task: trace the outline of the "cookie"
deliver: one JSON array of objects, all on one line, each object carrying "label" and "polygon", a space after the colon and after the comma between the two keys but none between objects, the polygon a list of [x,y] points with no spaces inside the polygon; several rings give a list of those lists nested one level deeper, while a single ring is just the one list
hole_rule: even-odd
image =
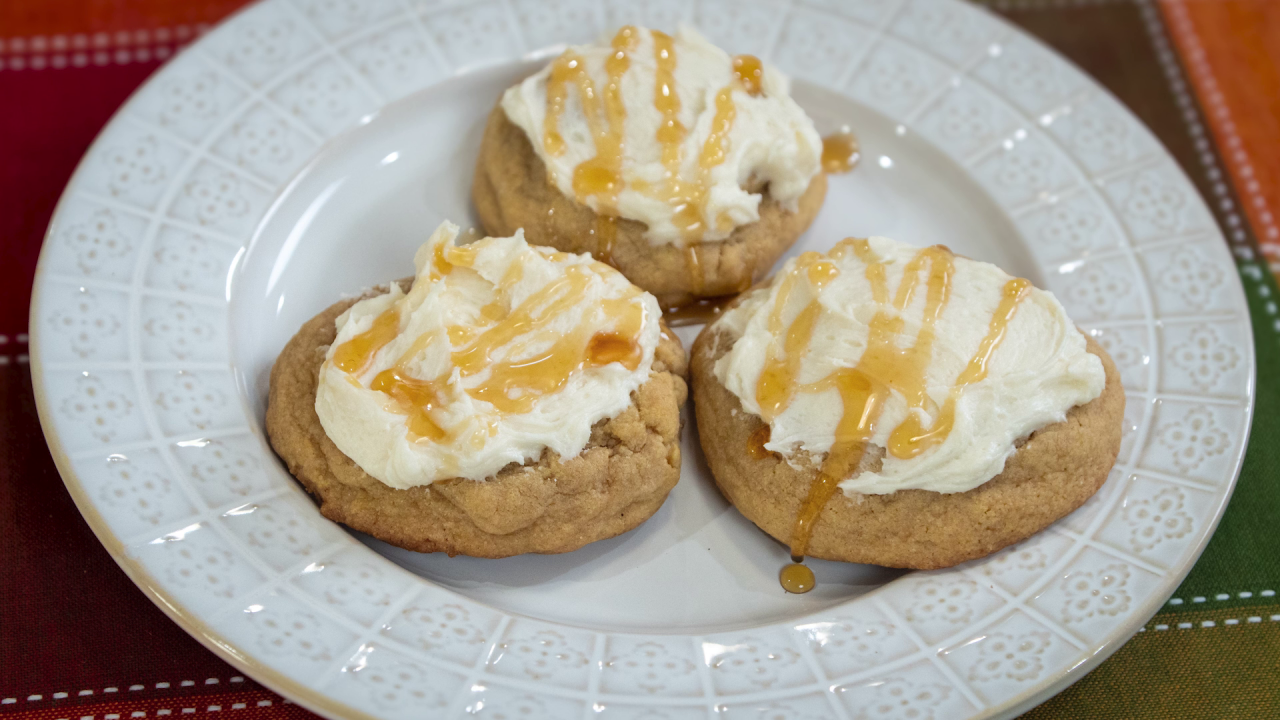
[{"label": "cookie", "polygon": [[[510,465],[483,482],[454,478],[407,489],[393,489],[370,476],[340,450],[325,433],[315,410],[318,371],[336,334],[335,319],[361,297],[336,303],[303,325],[280,354],[271,372],[266,425],[271,445],[297,480],[319,501],[323,516],[397,546],[415,551],[497,558],[526,553],[563,553],[626,532],[656,513],[678,480],[680,464],[680,410],[686,398],[687,354],[671,333],[664,331],[656,350],[650,378],[631,395],[632,405],[618,415],[593,425],[590,442],[580,455],[565,459],[548,450],[535,462]],[[386,293],[386,287],[364,297]]]},{"label": "cookie", "polygon": [[791,213],[770,197],[765,187],[757,221],[737,227],[727,239],[680,248],[674,245],[654,245],[645,235],[645,224],[624,218],[604,219],[588,206],[566,196],[548,180],[546,167],[534,150],[525,132],[511,122],[500,105],[491,112],[483,136],[472,186],[472,198],[486,234],[506,237],[522,227],[529,242],[575,253],[589,252],[620,270],[631,282],[655,295],[665,308],[679,306],[696,299],[740,292],[768,273],[773,264],[809,226],[820,209],[826,193],[826,176],[818,172],[798,201],[798,210]]},{"label": "cookie", "polygon": [[[1071,409],[1064,421],[1041,428],[1017,443],[1017,450],[1006,462],[1002,473],[970,491],[947,494],[917,489],[899,490],[890,494],[849,496],[837,491],[823,508],[813,528],[806,554],[816,558],[912,569],[945,568],[986,555],[1030,537],[1083,504],[1106,481],[1119,450],[1125,398],[1117,370],[1106,351],[1086,335],[1087,351],[1101,359],[1107,381],[1100,397]],[[798,513],[818,473],[816,467],[797,468],[752,444],[752,435],[768,428],[757,415],[744,411],[738,398],[721,384],[713,372],[715,361],[729,350],[736,339],[716,325],[709,325],[696,340],[692,350],[691,374],[697,425],[703,450],[720,492],[746,517],[778,541],[789,545]],[[858,470],[878,471],[884,448],[871,446]]]}]

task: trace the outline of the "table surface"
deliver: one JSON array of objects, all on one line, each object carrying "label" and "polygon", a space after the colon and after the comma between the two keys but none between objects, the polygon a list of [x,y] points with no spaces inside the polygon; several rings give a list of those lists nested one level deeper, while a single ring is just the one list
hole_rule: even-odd
[{"label": "table surface", "polygon": [[[44,229],[73,167],[117,106],[175,51],[245,2],[237,0],[5,0],[0,15],[0,251],[0,549],[0,715],[54,719],[106,720],[229,713],[243,719],[311,716],[224,664],[162,615],[115,566],[78,514],[53,465],[37,422],[26,350],[28,299]],[[1280,717],[1280,537],[1280,482],[1280,321],[1274,275],[1280,268],[1280,70],[1280,3],[1269,0],[986,0],[985,5],[1059,50],[1118,96],[1158,135],[1211,205],[1237,260],[1252,312],[1259,372],[1251,444],[1234,498],[1205,554],[1167,605],[1115,655],[1074,686],[1024,716],[1028,718],[1171,718]]]}]

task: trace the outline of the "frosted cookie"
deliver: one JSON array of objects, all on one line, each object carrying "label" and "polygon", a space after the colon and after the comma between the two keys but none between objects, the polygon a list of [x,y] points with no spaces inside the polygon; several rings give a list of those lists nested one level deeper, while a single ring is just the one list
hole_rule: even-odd
[{"label": "frosted cookie", "polygon": [[[698,337],[693,349],[692,378],[700,441],[718,486],[739,511],[770,535],[791,547],[793,555],[907,568],[942,568],[983,556],[1032,535],[1085,502],[1106,480],[1119,449],[1124,397],[1116,369],[1106,353],[1073,325],[1054,296],[991,265],[958,257],[942,246],[919,249],[884,238],[844,240],[825,256],[810,252],[789,261],[772,281],[749,292]],[[806,567],[791,565],[783,579],[802,591],[813,585]]]},{"label": "frosted cookie", "polygon": [[[672,307],[695,298],[740,292],[759,279],[811,223],[826,193],[822,142],[811,120],[789,95],[789,79],[748,54],[732,57],[687,27],[673,35],[627,25],[609,43],[572,47],[542,70],[507,90],[490,116],[482,142],[473,183],[473,198],[486,232],[501,236],[523,227],[530,242],[576,252],[590,252]],[[839,148],[847,162],[854,150],[847,137],[829,147],[828,166],[840,168]]]},{"label": "frosted cookie", "polygon": [[457,227],[445,222],[415,254],[416,277],[334,305],[304,325],[279,356],[271,374],[266,428],[272,445],[294,476],[320,501],[324,516],[409,550],[489,557],[564,552],[632,529],[656,512],[679,477],[680,408],[686,398],[684,350],[663,326],[657,301],[607,266],[590,258],[528,245],[519,233],[456,246]]}]

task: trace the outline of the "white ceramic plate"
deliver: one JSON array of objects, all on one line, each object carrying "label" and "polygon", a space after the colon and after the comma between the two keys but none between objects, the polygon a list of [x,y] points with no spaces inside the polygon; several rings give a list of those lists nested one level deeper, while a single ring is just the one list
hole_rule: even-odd
[{"label": "white ceramic plate", "polygon": [[[44,428],[63,477],[87,520],[124,569],[175,621],[227,660],[286,696],[329,717],[660,718],[1008,718],[1062,689],[1126,641],[1173,591],[1211,535],[1236,479],[1252,408],[1253,351],[1247,312],[1234,265],[1211,215],[1169,155],[1115,99],[1046,48],[985,12],[950,0],[871,0],[794,3],[707,0],[652,3],[516,0],[446,6],[381,0],[269,0],[240,13],[161,69],[124,107],[90,150],[61,200],[41,258],[31,316],[34,381]],[[500,91],[566,42],[585,41],[628,21],[669,28],[690,21],[729,51],[759,53],[796,77],[795,94],[825,132],[850,123],[862,139],[864,164],[851,175],[833,177],[825,209],[794,251],[826,248],[847,235],[883,234],[990,260],[1055,292],[1078,322],[1098,337],[1120,366],[1128,397],[1123,450],[1109,483],[1080,510],[1019,547],[947,571],[917,574],[815,561],[820,587],[806,596],[783,595],[775,577],[786,553],[725,504],[711,484],[692,427],[685,427],[683,479],[661,511],[638,530],[566,555],[489,561],[407,553],[325,521],[266,446],[261,429],[267,372],[278,350],[302,322],[346,292],[408,274],[413,250],[444,217],[470,224],[469,183],[482,122]]]}]

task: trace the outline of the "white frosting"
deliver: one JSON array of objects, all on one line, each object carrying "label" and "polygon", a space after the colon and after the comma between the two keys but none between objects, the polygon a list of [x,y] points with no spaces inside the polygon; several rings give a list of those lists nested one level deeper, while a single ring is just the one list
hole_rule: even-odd
[{"label": "white frosting", "polygon": [[[1086,342],[1051,292],[1034,289],[1022,300],[989,361],[987,378],[962,388],[956,402],[954,426],[945,441],[907,460],[886,452],[880,472],[864,472],[839,484],[846,493],[885,494],[912,488],[948,493],[968,491],[998,475],[1015,449],[1013,442],[1044,426],[1064,420],[1068,409],[1099,397],[1106,379],[1100,359],[1086,351]],[[831,258],[840,273],[816,294],[823,308],[797,378],[805,383],[822,379],[838,368],[855,367],[868,343],[869,321],[880,309],[903,317],[903,328],[894,341],[900,348],[911,345],[922,324],[927,293],[918,290],[902,313],[875,303],[864,263],[851,251]],[[925,374],[927,395],[941,407],[987,333],[1009,275],[993,265],[956,256],[949,300],[936,323],[933,353]],[[755,291],[716,322],[738,340],[716,364],[714,374],[739,399],[746,410],[761,416],[756,390],[773,337],[767,320],[781,284],[776,281]],[[844,404],[835,389],[822,392],[802,392],[770,423],[770,439],[765,446],[798,466],[831,449]],[[869,238],[870,248],[884,263],[890,299],[901,283],[905,266],[919,250],[883,237]],[[908,415],[907,400],[895,390],[886,401],[870,442],[886,448],[891,433]],[[803,284],[804,290],[791,293],[783,317],[786,325],[815,297],[811,285]],[[910,410],[922,414],[923,428],[932,427],[934,418],[923,410]],[[795,266],[793,258],[778,277]]]},{"label": "white frosting", "polygon": [[[660,309],[654,297],[633,287],[620,273],[584,255],[565,254],[526,244],[521,231],[509,238],[484,238],[464,247],[475,251],[473,262],[442,275],[432,268],[439,246],[453,247],[459,228],[446,221],[415,254],[416,280],[407,295],[393,282],[389,293],[359,301],[336,319],[337,335],[321,368],[315,407],[326,434],[367,473],[392,488],[407,488],[455,477],[484,481],[509,464],[536,460],[546,447],[567,459],[578,455],[588,443],[593,423],[616,415],[631,405],[630,394],[647,380],[660,334]],[[494,303],[508,314],[533,295],[571,272],[582,272],[590,281],[570,306],[543,325],[495,348],[490,365],[536,357],[565,335],[617,331],[617,320],[605,312],[601,303],[611,299],[639,304],[643,319],[637,339],[641,360],[633,371],[618,362],[574,369],[560,389],[537,398],[529,412],[502,414],[492,404],[467,394],[490,377],[491,367],[469,377],[460,372],[451,355],[474,341],[471,337],[455,345],[448,330],[459,326],[479,331],[494,324],[481,313],[485,307],[492,316]],[[376,375],[396,365],[409,352],[404,367],[418,379],[448,378],[443,391],[446,401],[430,417],[447,435],[446,440],[410,439],[406,417],[388,394],[369,389]],[[366,367],[351,375],[335,365],[334,354],[341,345],[372,327],[376,318],[391,308],[399,308],[399,333],[376,353]],[[435,337],[414,353],[411,348],[419,337],[434,333]],[[516,282],[507,273],[518,265]]]},{"label": "white frosting", "polygon": [[[789,95],[789,79],[767,64],[763,69],[762,94],[755,97],[738,88],[731,93],[736,112],[724,146],[727,150],[724,161],[710,169],[708,195],[702,220],[706,230],[701,241],[723,240],[738,226],[758,220],[761,195],[743,189],[750,179],[767,184],[770,195],[791,210],[821,167],[822,142],[811,121]],[[654,103],[657,65],[651,31],[640,28],[637,47],[629,53],[630,67],[621,77],[620,89],[625,111],[622,171],[629,184],[619,195],[616,213],[648,224],[648,238],[655,244],[685,245],[687,240],[673,222],[674,208],[667,202],[629,186],[636,180],[658,187],[667,178],[657,134],[663,116]],[[736,81],[731,57],[690,28],[682,27],[673,35],[676,60],[674,89],[680,100],[679,122],[689,130],[682,144],[681,180],[693,181],[697,176],[699,154],[712,128],[718,92]],[[536,153],[546,165],[553,183],[568,197],[576,198],[572,182],[574,167],[597,154],[577,88],[571,90],[558,126],[567,148],[560,156],[551,156],[543,146],[550,65],[505,92],[501,104],[509,119],[526,132]],[[615,52],[608,42],[569,48],[582,57],[598,92],[609,80],[604,61]],[[602,210],[595,195],[584,200],[594,211]]]}]

